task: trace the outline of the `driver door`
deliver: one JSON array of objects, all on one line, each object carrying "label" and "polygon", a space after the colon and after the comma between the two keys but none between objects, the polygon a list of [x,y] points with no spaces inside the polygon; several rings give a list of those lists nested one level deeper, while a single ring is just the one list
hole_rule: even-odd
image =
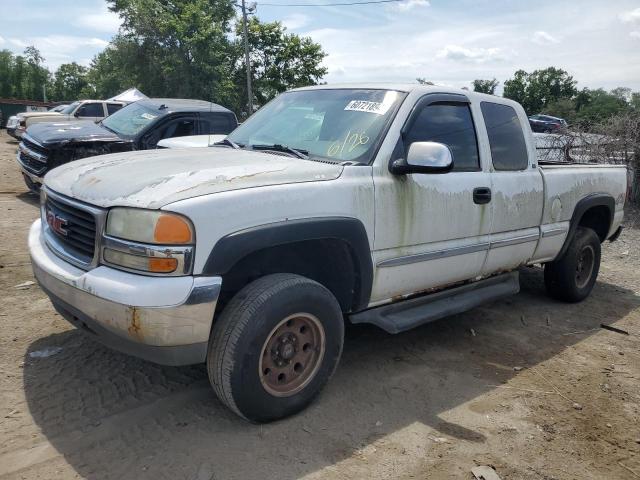
[{"label": "driver door", "polygon": [[490,199],[491,176],[482,169],[475,126],[470,102],[464,95],[450,94],[430,94],[419,100],[402,134],[391,160],[405,156],[411,143],[427,141],[439,142],[448,146],[453,156],[453,170],[447,173],[393,175],[387,165],[378,164],[373,168],[376,201],[374,254],[375,272],[371,303],[381,303],[397,297],[419,292],[473,278],[479,275],[487,255],[492,217],[492,207]]}]

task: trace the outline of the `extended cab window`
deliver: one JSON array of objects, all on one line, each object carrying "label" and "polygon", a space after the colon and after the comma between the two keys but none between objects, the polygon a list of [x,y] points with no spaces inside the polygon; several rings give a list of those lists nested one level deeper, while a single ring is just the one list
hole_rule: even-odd
[{"label": "extended cab window", "polygon": [[526,145],[522,128],[515,110],[511,106],[487,102],[481,102],[481,108],[486,127],[489,140],[493,165],[495,170],[510,171],[527,169],[528,165],[528,157]]},{"label": "extended cab window", "polygon": [[459,103],[434,103],[425,107],[419,114],[405,138],[406,149],[411,143],[429,141],[441,143],[448,146],[452,153],[454,164],[453,171],[462,171],[479,170],[479,157],[475,130],[470,110],[467,104]]},{"label": "extended cab window", "polygon": [[76,116],[81,117],[104,117],[103,107],[101,103],[88,103],[81,106],[78,110]]},{"label": "extended cab window", "polygon": [[123,106],[122,104],[108,103],[107,106],[108,115],[110,115],[116,112],[122,108]]}]

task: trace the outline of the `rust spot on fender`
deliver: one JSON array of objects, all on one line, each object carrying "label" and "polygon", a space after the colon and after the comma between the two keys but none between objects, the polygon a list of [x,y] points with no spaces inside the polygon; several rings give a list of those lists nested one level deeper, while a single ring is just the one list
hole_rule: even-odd
[{"label": "rust spot on fender", "polygon": [[127,330],[130,335],[135,338],[141,340],[143,337],[142,332],[142,328],[140,322],[140,314],[138,309],[134,306],[135,307],[129,307],[130,321],[130,325]]}]

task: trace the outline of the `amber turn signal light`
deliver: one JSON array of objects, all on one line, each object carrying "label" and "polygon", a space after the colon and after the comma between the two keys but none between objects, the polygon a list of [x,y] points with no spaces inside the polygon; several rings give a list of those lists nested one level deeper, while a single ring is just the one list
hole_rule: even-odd
[{"label": "amber turn signal light", "polygon": [[177,259],[173,258],[168,258],[150,257],[148,260],[148,271],[156,273],[170,273],[175,271],[178,265]]},{"label": "amber turn signal light", "polygon": [[162,213],[157,220],[154,232],[154,242],[161,244],[187,244],[193,242],[193,236],[191,227],[188,221],[177,215]]}]

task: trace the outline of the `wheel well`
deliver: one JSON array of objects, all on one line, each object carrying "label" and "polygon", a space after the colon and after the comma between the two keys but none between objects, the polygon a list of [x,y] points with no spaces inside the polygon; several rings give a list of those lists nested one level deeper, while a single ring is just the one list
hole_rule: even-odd
[{"label": "wheel well", "polygon": [[354,308],[360,286],[360,276],[352,249],[345,240],[328,238],[302,241],[275,246],[259,250],[249,254],[236,262],[228,272],[223,275],[222,289],[218,305],[219,310],[241,289],[249,283],[263,276],[275,273],[293,273],[309,278],[325,286],[336,298],[344,312],[350,311]]},{"label": "wheel well", "polygon": [[604,205],[590,207],[582,216],[578,224],[578,226],[590,228],[596,232],[602,243],[605,240],[611,225],[611,213],[608,207]]}]

